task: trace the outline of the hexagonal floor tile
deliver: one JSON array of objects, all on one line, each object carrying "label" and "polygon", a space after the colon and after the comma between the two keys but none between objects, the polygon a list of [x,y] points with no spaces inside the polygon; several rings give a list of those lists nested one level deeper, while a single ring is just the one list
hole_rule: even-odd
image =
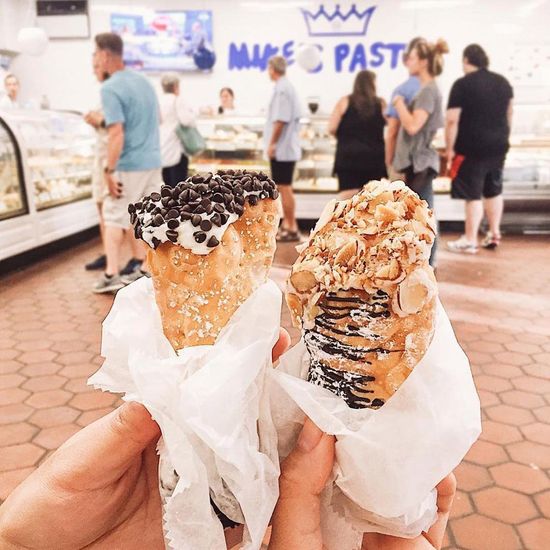
[{"label": "hexagonal floor tile", "polygon": [[457,480],[457,485],[458,489],[469,492],[474,491],[494,484],[487,469],[483,467],[468,463],[463,462],[455,469],[455,473]]},{"label": "hexagonal floor tile", "polygon": [[501,423],[518,426],[534,422],[534,417],[529,411],[521,408],[507,405],[498,405],[486,409],[485,412],[490,419]]},{"label": "hexagonal floor tile", "polygon": [[529,497],[516,492],[498,487],[493,487],[481,490],[472,496],[477,510],[484,515],[509,524],[518,524],[534,518],[538,516],[538,512],[536,508]]},{"label": "hexagonal floor tile", "polygon": [[0,390],[0,406],[12,405],[23,402],[31,393],[19,388],[7,388],[9,389]]},{"label": "hexagonal floor tile", "polygon": [[[520,427],[521,430],[527,439],[538,443],[550,446],[550,429],[550,425],[545,423],[539,422],[535,422],[535,423]],[[547,449],[550,455],[550,447]]]},{"label": "hexagonal floor tile", "polygon": [[97,390],[95,391],[76,395],[71,401],[70,405],[83,411],[107,407],[113,404],[116,400],[118,396],[107,392],[102,392]]},{"label": "hexagonal floor tile", "polygon": [[473,509],[468,493],[461,491],[457,491],[453,503],[451,510],[450,517],[453,518],[463,517],[472,513]]},{"label": "hexagonal floor tile", "polygon": [[512,390],[498,394],[503,403],[510,405],[528,409],[533,409],[537,407],[541,407],[545,405],[544,399],[539,395],[518,390]]},{"label": "hexagonal floor tile", "polygon": [[45,450],[31,443],[26,443],[4,447],[3,447],[0,456],[0,472],[18,469],[26,467],[34,466],[44,454]]},{"label": "hexagonal floor tile", "polygon": [[61,376],[57,375],[47,375],[45,376],[37,376],[33,377],[26,382],[22,387],[27,390],[35,392],[57,389],[63,386],[67,381],[67,379]]},{"label": "hexagonal floor tile", "polygon": [[526,465],[514,463],[508,463],[495,466],[490,468],[490,472],[497,485],[506,488],[528,494],[533,494],[544,490],[550,488],[550,482],[546,474],[541,470]]},{"label": "hexagonal floor tile", "polygon": [[546,469],[550,468],[550,454],[549,449],[546,445],[542,445],[529,441],[522,441],[507,445],[506,448],[512,459],[516,462],[522,463],[530,466],[534,465],[541,469]]},{"label": "hexagonal floor tile", "polygon": [[1,426],[0,427],[0,447],[24,443],[30,441],[38,430],[36,427],[24,422],[20,422]]},{"label": "hexagonal floor tile", "polygon": [[496,465],[507,461],[508,457],[503,448],[499,445],[482,440],[478,440],[472,447],[465,457],[466,462],[472,462],[479,465],[484,466]]},{"label": "hexagonal floor tile", "polygon": [[71,423],[77,418],[80,413],[81,412],[70,406],[60,406],[56,407],[48,408],[36,411],[27,421],[41,428],[46,428]]},{"label": "hexagonal floor tile", "polygon": [[0,375],[0,390],[18,387],[27,379],[19,374],[13,374],[4,374]]},{"label": "hexagonal floor tile", "polygon": [[480,515],[471,515],[466,517],[457,519],[451,521],[451,528],[455,539],[460,549],[471,550],[521,550],[522,546],[517,535],[511,526]]},{"label": "hexagonal floor tile", "polygon": [[38,409],[54,407],[67,403],[70,399],[72,395],[70,393],[60,389],[52,390],[37,392],[27,399],[26,404]]},{"label": "hexagonal floor tile", "polygon": [[496,422],[489,420],[484,420],[482,423],[482,432],[480,436],[480,439],[499,444],[505,444],[523,440],[523,436],[517,427],[511,426],[500,422]]},{"label": "hexagonal floor tile", "polygon": [[550,538],[550,519],[539,518],[526,523],[518,527],[521,537],[527,549],[532,550],[548,550]]}]

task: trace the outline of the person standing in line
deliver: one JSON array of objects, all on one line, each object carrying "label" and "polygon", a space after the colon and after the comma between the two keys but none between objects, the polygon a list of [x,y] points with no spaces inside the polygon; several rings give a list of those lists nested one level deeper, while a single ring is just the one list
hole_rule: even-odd
[{"label": "person standing in line", "polygon": [[[446,41],[440,39],[434,45],[422,39],[412,48],[407,58],[407,67],[411,76],[417,76],[422,86],[408,108],[402,96],[395,96],[393,103],[400,121],[400,125],[393,164],[395,170],[405,174],[405,183],[433,208],[434,200],[432,183],[439,171],[440,163],[438,154],[432,144],[436,132],[444,123],[442,104],[442,96],[435,80],[443,71],[443,55],[449,51]],[[432,267],[436,267],[436,238],[429,261]]]},{"label": "person standing in line", "polygon": [[[400,96],[404,98],[405,103],[408,107],[420,89],[420,82],[417,76],[410,75],[408,79],[395,88],[392,94],[389,105],[386,112],[387,122],[385,141],[385,162],[391,180],[402,179],[402,175],[394,171],[392,167],[400,124],[399,118],[393,102],[396,96]],[[423,39],[420,37],[415,37],[409,43],[403,57],[403,62],[406,67],[408,56],[416,43]]]},{"label": "person standing in line", "polygon": [[[100,105],[98,109],[90,111],[84,115],[84,121],[94,128],[96,132],[96,144],[94,162],[94,166],[92,174],[92,197],[98,210],[100,235],[103,249],[101,255],[85,266],[85,270],[96,270],[105,269],[106,265],[104,226],[103,215],[102,211],[104,198],[108,193],[105,181],[104,170],[106,166],[108,134],[105,125],[105,119]],[[98,82],[102,83],[108,78],[107,74],[100,70],[99,64],[93,61],[93,70]]]},{"label": "person standing in line", "polygon": [[18,100],[18,96],[20,88],[20,84],[18,79],[13,73],[8,73],[4,79],[4,85],[6,93],[0,100],[0,109],[20,109],[21,106]]},{"label": "person standing in line", "polygon": [[174,73],[162,75],[161,84],[164,93],[159,99],[161,120],[160,129],[160,144],[162,163],[162,178],[165,183],[173,187],[188,177],[188,167],[189,159],[176,132],[179,125],[188,126],[195,126],[195,119],[193,113],[183,101],[180,94],[180,81],[178,75]]},{"label": "person standing in line", "polygon": [[386,121],[383,115],[386,106],[384,100],[376,96],[376,75],[372,71],[364,70],[357,74],[351,94],[343,97],[338,101],[334,109],[329,122],[329,133],[337,137],[337,144],[334,169],[339,181],[340,198],[345,199],[349,198],[359,191],[366,182],[387,177],[384,154],[384,128]]},{"label": "person standing in line", "polygon": [[272,178],[276,184],[281,195],[283,210],[283,220],[276,240],[283,242],[299,241],[300,237],[295,212],[295,200],[292,188],[293,175],[296,162],[301,159],[301,150],[299,136],[300,105],[295,89],[286,77],[287,62],[283,56],[274,56],[268,60],[268,73],[270,78],[275,84],[272,96],[269,104],[264,133],[264,138],[266,154],[270,161]]},{"label": "person standing in line", "polygon": [[107,262],[105,272],[93,287],[95,293],[113,292],[143,275],[141,268],[145,255],[145,244],[135,238],[131,239],[133,270],[129,275],[119,276],[121,248],[125,232],[130,229],[128,205],[137,201],[142,197],[160,188],[162,182],[159,131],[159,109],[155,92],[149,81],[143,76],[124,67],[122,38],[114,33],[102,33],[95,36],[94,60],[102,71],[110,76],[101,86],[101,99],[108,133],[107,162],[104,171],[109,194],[104,198],[103,213],[105,228],[105,243]]},{"label": "person standing in line", "polygon": [[488,70],[489,60],[484,50],[478,44],[471,44],[463,51],[463,70],[466,75],[455,82],[451,90],[447,108],[446,127],[446,149],[448,168],[453,176],[451,195],[454,199],[465,199],[465,234],[457,240],[446,243],[451,252],[474,254],[478,252],[478,231],[485,210],[489,225],[489,231],[482,243],[483,248],[494,249],[499,245],[501,237],[500,226],[504,205],[502,190],[502,175],[505,158],[508,151],[512,112],[513,89],[504,77]]}]

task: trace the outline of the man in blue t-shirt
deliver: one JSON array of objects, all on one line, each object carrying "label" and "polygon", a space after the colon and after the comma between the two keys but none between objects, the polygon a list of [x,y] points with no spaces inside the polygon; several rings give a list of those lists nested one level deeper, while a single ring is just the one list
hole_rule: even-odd
[{"label": "man in blue t-shirt", "polygon": [[[398,179],[397,175],[392,167],[396,144],[400,126],[400,121],[393,103],[394,98],[397,96],[403,97],[408,107],[420,89],[420,82],[418,78],[414,76],[410,76],[406,81],[397,86],[393,92],[386,112],[387,118],[385,145],[385,161],[390,179]],[[403,57],[403,61],[406,66],[408,56],[418,41],[423,39],[420,37],[415,37],[408,45]]]},{"label": "man in blue t-shirt", "polygon": [[93,288],[96,294],[115,291],[143,275],[141,267],[145,254],[144,242],[131,238],[132,258],[126,267],[119,273],[120,251],[125,231],[130,227],[128,205],[159,189],[162,182],[159,131],[159,107],[154,89],[145,77],[124,67],[122,55],[123,45],[121,38],[113,33],[102,33],[95,37],[94,61],[109,78],[101,86],[101,99],[108,136],[107,155],[105,178],[109,193],[103,203],[103,212],[105,232],[104,236],[107,259],[106,271]]}]

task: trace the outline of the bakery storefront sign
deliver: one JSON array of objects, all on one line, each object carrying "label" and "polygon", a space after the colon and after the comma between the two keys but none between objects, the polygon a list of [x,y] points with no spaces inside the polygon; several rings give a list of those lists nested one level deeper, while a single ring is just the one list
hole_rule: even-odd
[{"label": "bakery storefront sign", "polygon": [[[319,64],[308,72],[314,73],[332,69],[336,72],[354,72],[365,69],[385,67],[395,69],[399,64],[401,56],[406,46],[406,42],[376,42],[370,43],[366,41],[367,32],[377,6],[359,10],[354,3],[347,12],[338,6],[332,11],[327,11],[323,4],[314,12],[304,9],[300,10],[309,37],[314,40],[308,44],[294,39],[277,44],[268,42],[260,43],[231,42],[229,46],[229,70],[266,69],[269,58],[274,55],[283,55],[290,66],[295,62],[297,51],[305,45],[316,48],[319,53]],[[330,39],[331,45],[323,44],[326,38]],[[342,40],[333,40],[341,36]]]}]

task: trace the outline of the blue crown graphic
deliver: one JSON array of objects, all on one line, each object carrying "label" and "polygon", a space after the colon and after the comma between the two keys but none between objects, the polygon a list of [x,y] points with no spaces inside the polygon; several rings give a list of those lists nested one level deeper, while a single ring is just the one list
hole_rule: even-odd
[{"label": "blue crown graphic", "polygon": [[309,36],[362,36],[366,34],[368,25],[376,6],[368,8],[361,12],[357,10],[356,4],[353,4],[347,14],[342,13],[338,4],[333,13],[330,15],[322,4],[316,13],[312,13],[305,9],[301,10],[308,29]]}]

